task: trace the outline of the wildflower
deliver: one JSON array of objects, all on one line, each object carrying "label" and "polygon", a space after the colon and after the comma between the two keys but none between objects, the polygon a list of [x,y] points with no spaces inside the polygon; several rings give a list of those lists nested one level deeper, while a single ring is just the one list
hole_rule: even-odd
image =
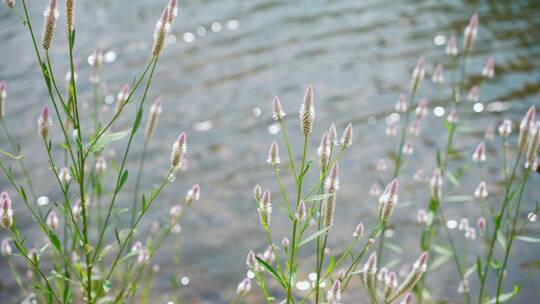
[{"label": "wildflower", "polygon": [[535,118],[535,110],[536,112],[535,106],[531,106],[522,120],[520,124],[520,130],[518,138],[518,146],[520,150],[524,153],[526,152],[525,150],[527,147],[527,142],[528,144],[530,130],[533,126],[533,125]]},{"label": "wildflower", "polygon": [[427,223],[428,219],[428,215],[426,211],[423,209],[419,209],[417,215],[417,222],[421,224],[423,224]]},{"label": "wildflower", "polygon": [[493,140],[494,138],[494,128],[491,126],[490,126],[486,128],[486,132],[485,133],[484,138],[488,140]]},{"label": "wildflower", "polygon": [[418,169],[417,171],[416,169],[414,176],[413,174],[413,179],[416,181],[423,181],[424,179],[424,171],[422,169]]},{"label": "wildflower", "polygon": [[140,250],[137,257],[137,262],[140,264],[146,263],[149,259],[149,254],[148,249],[144,248]]},{"label": "wildflower", "polygon": [[96,161],[95,165],[95,169],[97,174],[103,174],[107,169],[107,164],[106,159],[102,156],[100,156]]},{"label": "wildflower", "polygon": [[199,184],[195,184],[187,193],[186,198],[185,200],[188,205],[190,205],[194,202],[198,201],[200,198],[200,188]]},{"label": "wildflower", "polygon": [[505,138],[509,136],[512,132],[512,121],[506,118],[498,128],[498,131],[501,137]]},{"label": "wildflower", "polygon": [[372,238],[368,239],[367,245],[370,246],[374,244],[375,242],[376,241]]},{"label": "wildflower", "polygon": [[72,207],[72,214],[75,221],[77,221],[80,219],[82,212],[82,208],[80,200],[79,199]]},{"label": "wildflower", "polygon": [[398,288],[394,297],[400,297],[413,288],[420,279],[423,274],[427,269],[427,265],[429,256],[427,252],[423,252],[420,256],[418,260],[413,264],[413,267],[410,273]]},{"label": "wildflower", "polygon": [[384,289],[388,278],[388,270],[386,267],[382,267],[379,271],[376,278],[377,280],[377,284],[382,284],[382,288]]},{"label": "wildflower", "polygon": [[370,195],[372,196],[376,196],[380,195],[381,191],[380,187],[377,183],[373,183],[370,188]]},{"label": "wildflower", "polygon": [[373,252],[368,259],[366,263],[363,268],[362,275],[362,281],[368,291],[372,292],[374,290],[375,286],[375,278],[377,271],[377,253]]},{"label": "wildflower", "polygon": [[453,35],[449,38],[446,49],[446,54],[452,56],[456,56],[458,53],[458,51],[456,37],[457,36]]},{"label": "wildflower", "polygon": [[47,141],[49,134],[50,129],[52,126],[52,120],[49,115],[49,109],[48,107],[44,107],[38,119],[38,133],[40,134],[44,141]]},{"label": "wildflower", "polygon": [[473,45],[477,35],[478,21],[478,15],[474,14],[470,19],[468,26],[465,28],[464,33],[464,45],[463,47],[465,52],[469,52]]},{"label": "wildflower", "polygon": [[407,111],[407,103],[405,94],[401,93],[396,103],[395,108],[396,111],[399,112],[403,113]]},{"label": "wildflower", "polygon": [[159,56],[159,55],[165,44],[166,38],[170,30],[171,26],[169,19],[170,17],[170,10],[167,6],[163,11],[160,19],[157,21],[154,34],[154,41],[152,51],[153,56]]},{"label": "wildflower", "polygon": [[413,154],[414,150],[412,143],[408,142],[403,146],[402,153],[406,155],[411,155]]},{"label": "wildflower", "polygon": [[413,294],[409,292],[405,297],[400,303],[401,304],[413,304]]},{"label": "wildflower", "polygon": [[74,29],[74,4],[75,0],[66,0],[66,19],[67,27],[68,31],[73,31]]},{"label": "wildflower", "polygon": [[[180,204],[176,204],[172,206],[169,211],[169,215],[171,216],[171,223],[175,224],[178,223],[179,220],[183,210],[181,205]],[[156,229],[156,231],[158,230],[160,229]]]},{"label": "wildflower", "polygon": [[444,81],[444,75],[443,68],[442,64],[438,64],[435,69],[432,77],[432,81],[435,83],[443,83]]},{"label": "wildflower", "polygon": [[484,143],[482,141],[477,147],[474,152],[472,156],[474,162],[483,162],[486,160],[485,147]]},{"label": "wildflower", "polygon": [[283,237],[282,241],[281,244],[282,242],[282,247],[286,249],[289,248],[290,244],[290,242],[288,238],[287,237]]},{"label": "wildflower", "polygon": [[8,193],[6,191],[2,191],[0,195],[0,209],[11,209],[12,203]]},{"label": "wildflower", "polygon": [[276,120],[281,120],[287,114],[282,110],[282,106],[279,98],[277,97],[279,96],[275,96],[273,102],[273,118]]},{"label": "wildflower", "polygon": [[0,217],[1,223],[0,223],[3,228],[8,229],[13,225],[13,209],[9,208],[10,209],[2,208],[0,210]]},{"label": "wildflower", "polygon": [[15,2],[15,0],[4,0],[5,4],[10,8],[14,8]]},{"label": "wildflower", "polygon": [[237,295],[237,296],[241,297],[246,295],[250,291],[251,287],[251,281],[250,279],[246,277],[239,283],[236,291]]},{"label": "wildflower", "polygon": [[57,8],[57,0],[50,0],[49,3],[44,12],[44,24],[42,36],[42,46],[45,50],[49,50],[56,26],[56,22],[59,15]]},{"label": "wildflower", "polygon": [[324,224],[325,228],[331,227],[333,224],[335,211],[336,195],[335,195],[339,188],[339,179],[338,175],[339,169],[338,163],[335,163],[332,168],[329,175],[326,180],[325,184],[326,190],[326,194],[327,196],[324,202],[323,210],[324,218]]},{"label": "wildflower", "polygon": [[62,167],[59,171],[58,175],[58,179],[64,184],[68,184],[71,180],[71,175],[69,169],[66,167]]},{"label": "wildflower", "polygon": [[487,223],[486,224],[486,219],[483,217],[479,217],[477,221],[477,225],[478,229],[482,232],[485,231]]},{"label": "wildflower", "polygon": [[391,297],[391,296],[398,286],[397,276],[395,272],[389,272],[387,276],[387,279],[384,290],[385,301],[388,301]]},{"label": "wildflower", "polygon": [[183,162],[183,158],[187,150],[186,138],[186,134],[182,132],[174,143],[172,147],[171,158],[171,165],[173,168],[177,168],[181,166]]},{"label": "wildflower", "polygon": [[532,125],[531,128],[530,137],[531,137],[528,145],[527,156],[525,166],[525,168],[529,168],[529,167],[533,166],[536,161],[537,153],[538,153],[538,149],[540,145],[540,121],[536,121],[536,122],[533,127]]},{"label": "wildflower", "polygon": [[440,200],[442,196],[442,188],[443,184],[442,173],[440,169],[436,168],[434,171],[432,178],[430,182],[431,192],[432,197],[438,200]]},{"label": "wildflower", "polygon": [[422,57],[420,57],[417,62],[412,74],[412,78],[411,91],[415,94],[419,86],[421,81],[424,79],[425,75],[425,59]]},{"label": "wildflower", "polygon": [[46,223],[49,228],[50,229],[54,231],[58,227],[59,223],[59,220],[57,215],[55,211],[53,209],[49,214],[46,220]]},{"label": "wildflower", "polygon": [[259,211],[262,225],[266,227],[270,225],[271,215],[272,209],[270,201],[271,197],[269,190],[265,190],[262,196],[262,199],[259,207]]},{"label": "wildflower", "polygon": [[168,20],[171,26],[172,26],[178,13],[177,2],[177,0],[170,0],[168,6],[167,6],[169,13]]},{"label": "wildflower", "polygon": [[475,85],[470,89],[468,96],[467,97],[468,101],[475,102],[477,102],[479,99],[478,91],[479,91],[478,87],[479,86]]},{"label": "wildflower", "polygon": [[7,239],[3,239],[1,245],[1,252],[3,256],[8,256],[12,254],[12,249],[9,243],[9,240]]},{"label": "wildflower", "polygon": [[479,200],[481,200],[485,199],[488,195],[488,193],[486,183],[485,181],[481,181],[478,185],[474,193],[475,198]]},{"label": "wildflower", "polygon": [[394,208],[398,201],[398,182],[396,178],[388,184],[386,188],[382,194],[379,198],[379,214],[380,220],[384,223],[386,223],[392,214]]},{"label": "wildflower", "polygon": [[262,259],[269,264],[271,264],[273,263],[275,259],[274,250],[273,244],[271,245],[269,245],[263,253],[262,255]]},{"label": "wildflower", "polygon": [[417,118],[413,123],[409,130],[412,135],[417,136],[420,134],[420,127],[421,125],[419,120]]},{"label": "wildflower", "polygon": [[386,171],[388,167],[388,165],[385,159],[379,159],[377,162],[376,167],[378,171]]},{"label": "wildflower", "polygon": [[299,115],[301,123],[301,127],[303,134],[307,137],[311,133],[315,116],[315,112],[313,96],[313,89],[311,84],[307,86],[303,102],[300,109]]},{"label": "wildflower", "polygon": [[349,147],[352,146],[353,131],[352,124],[349,123],[345,129],[341,140],[341,144],[345,147]]},{"label": "wildflower", "polygon": [[447,122],[451,124],[454,124],[458,122],[458,113],[456,109],[453,109],[449,115],[447,117]]},{"label": "wildflower", "polygon": [[356,227],[352,235],[353,237],[357,238],[361,238],[364,234],[364,225],[361,223],[359,223]]},{"label": "wildflower", "polygon": [[271,145],[269,149],[268,155],[267,162],[274,166],[280,163],[279,151],[277,141],[274,140]]},{"label": "wildflower", "polygon": [[300,201],[296,210],[296,219],[299,221],[303,221],[306,216],[306,208],[304,200],[300,200]]},{"label": "wildflower", "polygon": [[0,81],[0,119],[3,119],[5,115],[5,108],[4,110],[5,105],[5,101],[7,96],[6,87],[6,82],[4,81]]},{"label": "wildflower", "polygon": [[468,281],[466,278],[462,280],[458,286],[458,293],[462,294],[467,293],[469,293],[469,286]]},{"label": "wildflower", "polygon": [[336,127],[334,123],[333,122],[330,126],[328,131],[330,143],[335,146],[338,145],[337,132]]},{"label": "wildflower", "polygon": [[469,222],[467,218],[462,218],[459,222],[458,226],[458,230],[463,231],[465,231],[469,229]]},{"label": "wildflower", "polygon": [[482,70],[482,76],[492,79],[494,75],[495,62],[493,58],[491,57],[489,57],[486,62],[485,65]]},{"label": "wildflower", "polygon": [[120,111],[122,111],[126,104],[128,100],[130,93],[130,88],[128,84],[124,84],[121,88],[121,89],[117,95],[116,112],[117,115]]},{"label": "wildflower", "polygon": [[390,122],[388,124],[387,122],[387,127],[385,132],[387,136],[393,137],[394,136],[397,134],[397,130],[395,124],[396,123]]},{"label": "wildflower", "polygon": [[428,107],[428,101],[426,98],[422,98],[419,102],[418,105],[415,110],[415,114],[419,120],[420,117],[421,118],[425,117],[429,112]]},{"label": "wildflower", "polygon": [[250,250],[247,255],[246,258],[246,265],[247,265],[249,269],[253,270],[256,268],[257,264],[257,260],[255,255],[253,251],[251,250]]},{"label": "wildflower", "polygon": [[475,228],[471,227],[469,227],[465,232],[465,238],[469,240],[475,240],[476,238],[476,232]]},{"label": "wildflower", "polygon": [[317,150],[319,157],[319,163],[323,172],[326,168],[328,166],[328,162],[330,155],[330,150],[331,152],[330,145],[330,141],[328,132],[324,132],[321,139],[321,143]]},{"label": "wildflower", "polygon": [[261,198],[262,194],[262,190],[259,184],[258,184],[254,187],[253,192],[254,199],[258,202]]},{"label": "wildflower", "polygon": [[149,118],[147,124],[145,138],[147,141],[151,137],[155,130],[160,115],[162,111],[162,104],[160,99],[157,99],[154,103],[150,108],[149,113]]},{"label": "wildflower", "polygon": [[180,224],[178,223],[176,223],[171,229],[171,233],[176,234],[182,233],[181,232],[182,228]]},{"label": "wildflower", "polygon": [[328,302],[333,304],[336,303],[340,303],[341,299],[341,285],[340,280],[335,280],[333,284],[328,292],[327,296]]}]

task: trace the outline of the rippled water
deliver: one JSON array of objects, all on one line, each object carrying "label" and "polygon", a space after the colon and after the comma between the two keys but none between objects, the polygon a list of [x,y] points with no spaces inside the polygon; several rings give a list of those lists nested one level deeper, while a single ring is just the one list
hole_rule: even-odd
[{"label": "rippled water", "polygon": [[[467,130],[459,135],[456,148],[468,155],[480,140],[487,126],[496,126],[504,118],[518,119],[530,104],[540,105],[540,30],[540,4],[536,1],[515,1],[499,4],[470,1],[353,1],[200,0],[183,2],[173,32],[174,36],[160,60],[150,98],[163,98],[165,110],[150,148],[144,181],[145,188],[153,186],[166,171],[170,146],[179,131],[187,131],[189,139],[189,170],[170,186],[151,215],[154,220],[166,216],[170,203],[182,200],[186,190],[196,181],[202,185],[202,200],[187,212],[181,236],[173,236],[157,258],[161,268],[155,294],[160,303],[175,293],[184,298],[186,303],[224,303],[232,298],[237,283],[245,273],[244,256],[250,248],[262,250],[265,243],[251,196],[252,185],[259,183],[278,193],[271,170],[265,162],[266,149],[278,130],[271,119],[271,100],[275,94],[280,96],[288,114],[286,123],[292,142],[301,142],[296,113],[306,85],[311,82],[315,89],[317,119],[309,156],[314,158],[319,134],[334,121],[340,130],[350,121],[355,127],[355,145],[342,159],[342,184],[330,249],[338,252],[346,243],[355,224],[361,220],[371,226],[376,210],[375,199],[369,196],[370,185],[378,180],[387,181],[392,173],[375,171],[376,159],[389,156],[397,143],[384,136],[385,119],[392,111],[397,95],[408,88],[410,72],[420,54],[426,57],[430,73],[436,63],[447,63],[443,45],[450,33],[460,34],[473,12],[480,14],[479,40],[469,61],[468,80],[478,83],[481,69],[488,54],[497,61],[496,77],[482,86],[480,94],[484,110],[473,115]],[[165,1],[98,1],[77,1],[77,56],[79,63],[79,90],[87,103],[92,99],[87,57],[97,43],[107,52],[102,74],[104,95],[114,96],[121,86],[142,71],[147,60],[154,26]],[[36,66],[30,41],[16,17],[1,8],[0,13],[0,78],[8,81],[9,94],[7,123],[22,146],[41,194],[58,197],[45,165],[46,159],[34,130],[35,120],[40,108],[48,102],[44,85]],[[388,242],[402,246],[403,253],[389,252],[385,260],[410,262],[417,256],[420,227],[415,221],[416,210],[427,206],[427,186],[413,182],[412,175],[420,167],[428,176],[434,166],[434,148],[444,145],[445,133],[441,118],[430,113],[402,178],[405,191],[401,198],[403,207],[396,212]],[[434,294],[443,299],[459,300],[454,266],[449,263],[429,277]],[[538,245],[517,242],[507,286],[524,278],[527,263],[539,258]],[[57,35],[51,53],[56,71],[62,76],[68,67],[66,38]],[[474,221],[481,208],[471,201],[446,205],[447,217],[456,219],[466,215]],[[432,105],[447,107],[450,92],[447,85],[442,91],[426,81],[420,95],[429,98]],[[540,296],[538,276],[526,284],[516,302],[532,303]],[[539,176],[533,176],[525,200],[524,212],[529,212],[540,195]],[[15,302],[15,288],[2,261],[2,292],[4,299]],[[485,169],[489,185],[501,184],[500,162],[490,161]],[[476,170],[469,171],[458,194],[471,194],[479,178]],[[40,29],[43,1],[31,1],[31,13],[36,28]],[[284,236],[289,226],[283,217],[274,216],[274,235]],[[172,290],[170,276],[189,277],[189,285]],[[138,137],[129,166],[133,171],[142,149],[142,140]],[[502,157],[497,139],[488,143],[488,158]],[[28,217],[20,216],[17,221],[29,232],[34,226]],[[527,234],[537,235],[540,227],[536,222],[528,227]],[[289,189],[293,184],[289,175],[284,180]],[[116,128],[127,127],[127,117]],[[8,187],[6,179],[1,178],[2,189]],[[301,252],[305,259],[313,258],[306,252]],[[172,263],[181,256],[181,266]],[[307,279],[307,273],[300,273],[299,279]],[[353,302],[352,297],[345,297],[345,303]],[[471,281],[471,289],[475,290],[476,282]]]}]

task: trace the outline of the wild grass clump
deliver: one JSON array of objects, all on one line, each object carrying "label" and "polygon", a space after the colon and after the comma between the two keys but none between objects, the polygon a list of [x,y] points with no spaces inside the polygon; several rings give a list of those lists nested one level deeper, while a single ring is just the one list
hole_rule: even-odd
[{"label": "wild grass clump", "polygon": [[[172,0],[166,5],[156,25],[151,56],[143,72],[129,85],[124,85],[117,97],[116,108],[111,118],[101,111],[103,97],[99,95],[100,74],[103,56],[98,46],[89,59],[92,69],[91,80],[94,96],[93,111],[85,111],[79,97],[77,71],[74,57],[76,36],[75,1],[69,0],[65,2],[66,33],[69,49],[69,70],[66,77],[67,90],[63,90],[58,82],[62,78],[55,74],[49,51],[61,37],[55,28],[60,17],[57,0],[50,0],[44,12],[44,23],[40,44],[33,27],[33,21],[29,18],[27,0],[22,0],[17,4],[13,1],[6,1],[7,6],[20,20],[29,33],[35,52],[37,67],[41,72],[50,100],[50,106],[45,104],[37,120],[37,135],[41,138],[48,163],[44,164],[50,171],[49,183],[54,183],[60,198],[49,203],[49,198],[43,196],[38,199],[39,190],[33,182],[20,147],[12,138],[3,120],[9,119],[9,106],[6,82],[0,82],[0,120],[9,143],[9,151],[3,150],[0,167],[11,187],[1,193],[1,224],[7,237],[2,242],[2,252],[11,268],[13,277],[28,302],[51,303],[123,303],[135,295],[141,303],[148,302],[148,295],[153,271],[158,269],[156,265],[149,269],[150,262],[169,234],[180,231],[179,223],[183,213],[181,204],[171,206],[169,218],[153,223],[148,233],[138,230],[141,222],[156,203],[165,187],[175,181],[175,175],[184,171],[186,166],[187,138],[184,132],[172,144],[169,167],[160,169],[163,177],[153,189],[140,189],[147,148],[153,137],[162,111],[162,103],[159,99],[150,107],[144,139],[144,145],[137,172],[127,172],[126,163],[131,157],[131,149],[136,142],[155,71],[177,12],[176,1]],[[32,241],[26,238],[16,220],[28,214],[32,216],[32,225],[39,227],[40,238]],[[131,126],[124,131],[116,131],[115,123],[126,114],[127,107],[136,107],[135,116],[129,119]],[[126,139],[127,143],[118,157],[111,157],[107,150],[110,143]],[[200,188],[196,184],[187,194],[186,205],[191,205],[200,198]],[[24,260],[29,268],[27,275],[21,275],[14,266],[15,260]],[[136,176],[132,194],[125,185],[131,182],[130,174]],[[127,206],[119,203],[119,196],[130,200]],[[26,209],[12,207],[23,203]],[[56,134],[61,134],[61,140],[54,139]],[[11,167],[16,162],[20,170]]]}]

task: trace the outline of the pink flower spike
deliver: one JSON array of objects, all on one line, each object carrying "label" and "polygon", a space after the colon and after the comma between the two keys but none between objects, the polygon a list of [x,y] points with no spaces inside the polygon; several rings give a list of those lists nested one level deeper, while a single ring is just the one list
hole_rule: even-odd
[{"label": "pink flower spike", "polygon": [[468,95],[467,97],[468,101],[475,102],[477,102],[479,100],[479,96],[478,92],[479,90],[477,85],[474,85],[470,90]]},{"label": "pink flower spike", "polygon": [[457,36],[453,35],[449,38],[447,45],[446,52],[446,54],[452,56],[456,56],[458,53],[457,42],[456,37]]},{"label": "pink flower spike", "polygon": [[38,132],[45,141],[47,141],[50,129],[52,126],[52,120],[50,117],[49,113],[49,109],[46,105],[46,107],[44,107],[39,118],[38,119]]},{"label": "pink flower spike", "polygon": [[281,120],[286,114],[282,109],[281,101],[280,100],[278,96],[275,96],[273,102],[273,119],[277,120]]},{"label": "pink flower spike", "polygon": [[0,208],[1,208],[5,210],[11,209],[12,203],[10,198],[7,192],[5,191],[3,191],[0,195],[1,204]]},{"label": "pink flower spike", "polygon": [[439,84],[444,82],[444,73],[442,64],[438,64],[435,69],[432,77],[432,81]]},{"label": "pink flower spike", "polygon": [[469,52],[473,45],[477,35],[478,21],[478,15],[474,14],[470,19],[468,26],[465,28],[464,33],[464,48],[465,52]]},{"label": "pink flower spike", "polygon": [[484,143],[482,141],[477,147],[474,152],[472,157],[474,162],[483,162],[486,160],[485,147]]},{"label": "pink flower spike", "polygon": [[484,67],[482,70],[482,75],[485,77],[490,78],[490,79],[494,77],[494,73],[495,63],[494,59],[491,57],[489,57],[486,62]]}]

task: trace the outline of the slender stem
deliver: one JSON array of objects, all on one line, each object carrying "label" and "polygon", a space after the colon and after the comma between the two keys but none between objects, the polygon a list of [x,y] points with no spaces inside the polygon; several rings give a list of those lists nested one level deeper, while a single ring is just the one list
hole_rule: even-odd
[{"label": "slender stem", "polygon": [[24,287],[23,287],[21,279],[18,273],[13,264],[13,263],[9,257],[7,257],[7,262],[16,281],[18,286],[22,292],[25,296],[26,297],[28,297],[28,293]]},{"label": "slender stem", "polygon": [[137,175],[135,185],[133,202],[131,210],[131,218],[130,225],[132,225],[135,219],[137,211],[138,205],[138,201],[139,191],[142,173],[144,168],[144,163],[147,151],[148,145],[148,139],[145,139],[142,154],[139,163]]},{"label": "slender stem", "polygon": [[292,155],[292,151],[290,146],[288,138],[284,124],[282,118],[279,118],[278,120],[281,127],[282,133],[286,144],[287,150],[289,157],[290,162],[290,166],[296,182],[298,182],[298,177],[297,173],[295,169],[294,160]]}]

